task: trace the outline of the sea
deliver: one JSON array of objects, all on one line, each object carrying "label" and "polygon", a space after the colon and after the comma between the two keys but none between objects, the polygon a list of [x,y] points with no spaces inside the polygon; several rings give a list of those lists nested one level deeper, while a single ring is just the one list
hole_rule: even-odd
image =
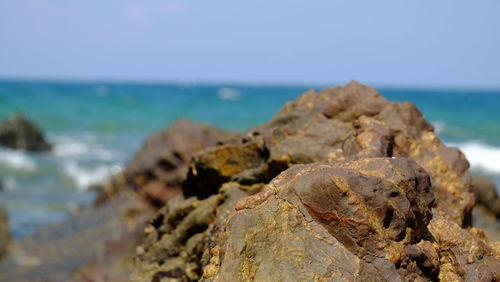
[{"label": "sea", "polygon": [[[249,127],[266,122],[288,101],[293,100],[308,89],[320,89],[334,85],[311,85],[307,86],[168,83],[68,82],[15,81],[0,81],[0,120],[22,113],[38,124],[54,147],[51,153],[34,153],[11,150],[0,146],[0,203],[8,212],[9,222],[14,238],[18,239],[31,234],[40,227],[59,222],[81,207],[91,204],[96,196],[90,186],[100,183],[119,172],[141,146],[147,136],[164,128],[173,122],[185,118],[232,130],[242,131]],[[491,177],[500,188],[500,90],[410,88],[380,87],[376,89],[389,100],[413,102],[434,126],[438,135],[447,145],[459,147],[467,157],[474,172]]]}]

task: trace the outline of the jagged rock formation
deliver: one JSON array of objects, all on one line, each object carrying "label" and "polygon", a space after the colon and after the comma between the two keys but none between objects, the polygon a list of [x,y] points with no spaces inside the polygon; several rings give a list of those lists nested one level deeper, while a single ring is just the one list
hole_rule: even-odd
[{"label": "jagged rock formation", "polygon": [[[155,208],[151,205],[162,205],[173,196],[181,192],[181,185],[186,176],[190,159],[195,152],[216,145],[219,141],[239,135],[208,126],[184,120],[171,125],[162,132],[151,136],[129,164],[122,175],[116,177],[109,183],[97,188],[101,194],[95,206],[87,208],[59,224],[47,227],[33,235],[11,245],[8,253],[0,263],[0,281],[39,281],[128,281],[128,277],[133,268],[132,261],[136,246],[143,237],[144,226],[153,217]],[[0,209],[0,258],[5,252],[7,243],[6,228]]]},{"label": "jagged rock formation", "polygon": [[[262,193],[240,200],[236,206],[237,212],[229,216],[210,251],[210,264],[205,267],[204,279],[217,281],[280,280],[310,281],[314,280],[381,281],[406,281],[460,278],[457,274],[463,272],[469,275],[478,275],[489,282],[500,274],[500,252],[495,251],[482,240],[449,220],[435,219],[429,225],[434,197],[431,191],[430,179],[423,169],[408,159],[368,158],[345,163],[341,162],[331,166],[316,164],[295,166],[285,171],[264,188]],[[450,230],[461,237],[450,234]]]},{"label": "jagged rock formation", "polygon": [[[458,149],[445,147],[434,133],[433,128],[412,104],[388,102],[372,88],[353,82],[345,87],[306,92],[295,101],[286,104],[269,123],[248,130],[243,136],[195,154],[183,185],[183,193],[162,209],[146,230],[147,235],[137,254],[132,281],[193,280],[203,278],[209,280],[304,280],[316,279],[373,280],[500,279],[498,246],[487,242],[479,230],[469,227],[474,198],[471,188],[467,160]],[[252,197],[245,198],[254,194],[271,181],[263,191]]]},{"label": "jagged rock formation", "polygon": [[104,192],[103,197],[98,201],[101,202],[126,186],[130,186],[133,188],[153,204],[160,207],[170,199],[181,192],[181,187],[187,173],[189,163],[193,154],[227,139],[234,138],[237,134],[187,120],[182,120],[168,126],[165,130],[152,135],[147,139],[142,147],[128,164],[124,170],[123,176],[115,178],[111,183],[99,189]]},{"label": "jagged rock formation", "polygon": [[17,149],[31,151],[50,151],[52,146],[45,139],[43,134],[38,127],[22,115],[18,115],[4,121],[0,125],[0,145],[14,149]]},{"label": "jagged rock formation", "polygon": [[313,91],[306,92],[295,101],[287,103],[283,109],[267,124],[250,129],[242,140],[207,150],[196,155],[184,189],[186,196],[216,193],[219,186],[228,179],[240,180],[246,183],[268,182],[282,171],[293,165],[317,162],[324,163],[331,163],[368,157],[404,157],[413,159],[430,174],[437,201],[434,211],[454,220],[462,226],[465,217],[469,214],[474,204],[473,194],[469,182],[468,163],[463,154],[457,149],[444,146],[434,133],[433,128],[424,118],[413,104],[389,102],[372,88],[353,82],[346,86],[327,89],[317,93]]}]

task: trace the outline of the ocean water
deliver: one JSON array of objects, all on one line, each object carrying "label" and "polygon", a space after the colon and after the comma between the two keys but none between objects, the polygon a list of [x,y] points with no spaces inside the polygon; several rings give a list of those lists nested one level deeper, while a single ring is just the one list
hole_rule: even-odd
[{"label": "ocean water", "polygon": [[[95,196],[89,186],[103,181],[111,175],[120,171],[148,135],[179,119],[187,118],[229,129],[242,131],[251,126],[268,121],[286,102],[294,99],[310,88],[321,90],[321,86],[303,87],[177,84],[145,84],[41,82],[0,81],[0,120],[18,113],[24,113],[41,127],[55,147],[52,153],[31,153],[0,148],[0,179],[3,187],[0,193],[0,202],[8,211],[11,228],[16,239],[25,236],[42,226],[63,220],[74,209],[92,203]],[[466,155],[475,171],[490,176],[500,185],[500,91],[378,88],[388,100],[413,102],[435,127],[438,134],[447,144],[460,147]]]}]

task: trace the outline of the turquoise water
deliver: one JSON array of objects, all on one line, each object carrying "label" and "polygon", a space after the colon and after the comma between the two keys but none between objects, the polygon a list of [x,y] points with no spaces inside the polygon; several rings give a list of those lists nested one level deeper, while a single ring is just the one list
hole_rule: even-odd
[{"label": "turquoise water", "polygon": [[[87,186],[103,181],[110,175],[119,171],[150,133],[160,130],[170,123],[182,118],[187,118],[229,129],[241,131],[256,124],[265,122],[288,101],[294,99],[309,88],[321,89],[323,87],[270,87],[231,85],[198,85],[194,84],[174,85],[155,85],[104,83],[69,83],[7,82],[0,82],[0,120],[17,113],[24,113],[41,127],[55,146],[53,153],[27,153],[0,148],[0,176],[3,186],[0,196],[0,204],[5,206],[9,213],[13,234],[18,238],[31,233],[38,227],[64,219],[71,210],[93,202],[94,194]],[[390,100],[414,102],[430,122],[434,124],[439,135],[449,144],[459,146],[465,152],[474,168],[499,179],[500,171],[500,91],[445,90],[379,88],[380,92]]]}]

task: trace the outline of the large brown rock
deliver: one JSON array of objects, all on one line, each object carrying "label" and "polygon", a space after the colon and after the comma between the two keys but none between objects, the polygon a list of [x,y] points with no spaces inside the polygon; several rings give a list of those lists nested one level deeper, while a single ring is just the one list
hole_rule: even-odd
[{"label": "large brown rock", "polygon": [[4,121],[0,125],[0,145],[14,149],[18,149],[30,151],[46,151],[50,150],[52,146],[46,140],[43,134],[37,126],[22,115],[18,115]]},{"label": "large brown rock", "polygon": [[156,206],[161,206],[170,199],[180,193],[182,184],[188,171],[188,166],[193,154],[209,147],[214,146],[218,143],[227,139],[234,138],[237,134],[187,120],[182,120],[168,126],[165,130],[154,134],[148,137],[141,149],[137,152],[132,160],[127,164],[123,174],[114,178],[109,184],[99,188],[103,194],[99,202],[103,202],[104,200],[125,187],[130,186]]},{"label": "large brown rock", "polygon": [[[436,136],[433,128],[412,104],[389,102],[372,89],[352,81],[348,86],[305,93],[295,101],[289,103],[268,123],[248,130],[244,135],[194,154],[183,188],[183,194],[168,204],[147,228],[145,242],[139,247],[133,281],[198,280],[202,272],[204,279],[221,281],[270,280],[345,280],[350,281],[468,279],[497,278],[498,245],[488,242],[480,230],[469,227],[474,198],[471,188],[467,161],[459,149],[446,147]],[[263,191],[247,199],[271,181]],[[452,242],[454,235],[463,237]]]},{"label": "large brown rock", "polygon": [[277,177],[257,195],[240,200],[236,206],[237,211],[229,216],[210,251],[209,265],[204,267],[204,279],[218,281],[309,281],[313,280],[382,281],[406,281],[448,279],[453,277],[469,279],[476,276],[489,281],[500,278],[500,254],[480,238],[449,220],[438,219],[429,226],[434,198],[429,178],[425,171],[415,163],[407,159],[368,158],[349,162],[341,162],[331,166],[317,164],[293,166]]},{"label": "large brown rock", "polygon": [[[463,154],[458,149],[446,147],[435,134],[432,125],[428,123],[413,104],[389,102],[374,89],[352,81],[348,86],[326,89],[318,93],[312,90],[305,93],[295,101],[287,103],[274,117],[269,123],[250,129],[240,141],[234,141],[199,153],[195,156],[187,180],[184,185],[184,195],[191,196],[205,197],[216,192],[219,186],[229,179],[248,183],[268,182],[282,171],[293,165],[317,162],[331,164],[339,161],[370,157],[403,157],[412,159],[424,168],[430,175],[436,199],[435,212],[452,219],[459,224],[468,225],[470,212],[474,204],[474,197],[470,186],[469,165]],[[207,174],[210,180],[207,186]]]},{"label": "large brown rock", "polygon": [[[240,200],[236,206],[237,211],[229,217],[217,239],[217,243],[209,252],[213,254],[210,260],[211,264],[205,267],[205,278],[217,281],[241,281],[250,280],[287,281],[335,280],[339,279],[364,281],[369,280],[397,280],[406,276],[408,271],[404,268],[398,273],[403,261],[412,261],[410,248],[418,249],[415,243],[429,237],[427,225],[430,220],[433,201],[429,178],[425,171],[413,162],[406,159],[389,159],[377,158],[337,164],[333,166],[316,164],[294,166],[278,176],[257,195]],[[431,263],[431,270],[425,271],[418,266],[409,274],[432,279],[439,273],[438,263],[433,261],[437,254],[431,249],[423,254]]]}]

